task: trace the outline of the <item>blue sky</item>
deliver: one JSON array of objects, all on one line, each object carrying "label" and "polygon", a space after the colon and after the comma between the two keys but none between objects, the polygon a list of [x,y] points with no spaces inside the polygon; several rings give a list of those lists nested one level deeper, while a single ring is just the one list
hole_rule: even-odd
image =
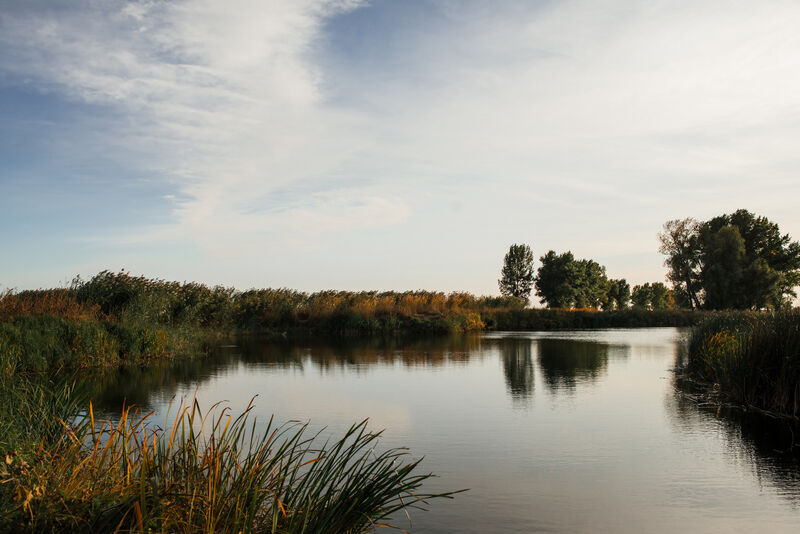
[{"label": "blue sky", "polygon": [[105,269],[124,269],[149,276],[248,287],[465,290],[494,295],[502,257],[511,242],[529,242],[537,258],[551,248],[600,261],[612,276],[638,283],[665,278],[656,235],[665,220],[692,216],[701,219],[743,208],[768,216],[796,239],[800,237],[800,149],[800,5],[795,1],[541,1],[521,2],[360,0],[67,2],[1,1],[0,15],[0,288],[49,287]]}]

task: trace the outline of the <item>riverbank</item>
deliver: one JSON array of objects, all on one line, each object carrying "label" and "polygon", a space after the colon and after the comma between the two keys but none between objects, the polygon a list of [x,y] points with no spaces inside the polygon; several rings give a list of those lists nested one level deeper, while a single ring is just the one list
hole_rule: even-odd
[{"label": "riverbank", "polygon": [[[418,489],[431,474],[417,474],[419,462],[400,449],[374,451],[379,434],[366,430],[366,422],[356,424],[341,437],[322,443],[301,424],[256,426],[249,410],[236,419],[216,405],[203,412],[197,402],[178,407],[164,428],[147,425],[149,416],[128,405],[114,421],[96,421],[89,398],[83,393],[85,373],[178,358],[185,360],[204,355],[220,338],[238,332],[264,332],[281,337],[289,330],[309,331],[311,327],[337,331],[342,309],[361,320],[372,316],[358,311],[376,295],[329,293],[308,295],[287,290],[236,291],[104,272],[85,282],[76,280],[70,288],[0,294],[0,450],[4,455],[0,468],[0,531],[257,532],[365,532],[401,509],[416,508],[423,500],[451,494],[426,494]],[[397,306],[409,309],[435,300],[438,294],[392,294]],[[451,297],[443,302],[455,310],[459,298]]]},{"label": "riverbank", "polygon": [[0,352],[3,366],[28,371],[140,365],[152,360],[202,354],[220,337],[241,333],[255,333],[277,336],[356,336],[410,334],[414,335],[493,330],[539,330],[671,326],[691,326],[700,322],[707,314],[692,311],[628,309],[616,311],[528,309],[521,300],[509,297],[480,297],[466,293],[449,293],[425,291],[401,292],[365,292],[323,291],[310,294],[287,289],[266,289],[239,291],[229,288],[166,281],[104,271],[86,281],[76,279],[70,288],[28,291],[0,294]]},{"label": "riverbank", "polygon": [[739,312],[722,313],[711,316],[692,331],[689,342],[687,363],[681,371],[684,380],[688,380],[705,392],[723,401],[767,412],[773,415],[800,420],[800,310],[771,313]]}]

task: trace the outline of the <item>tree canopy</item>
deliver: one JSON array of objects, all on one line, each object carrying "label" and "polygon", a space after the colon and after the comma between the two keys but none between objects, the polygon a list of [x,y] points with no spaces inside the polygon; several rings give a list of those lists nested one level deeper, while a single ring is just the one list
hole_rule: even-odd
[{"label": "tree canopy", "polygon": [[669,270],[668,277],[679,305],[695,308],[716,309],[745,309],[780,308],[788,305],[796,294],[794,288],[800,284],[800,244],[793,242],[788,234],[782,235],[777,224],[762,216],[741,209],[733,213],[721,215],[704,222],[688,219],[668,221],[659,237],[661,242],[660,251],[667,256],[665,263]]},{"label": "tree canopy", "polygon": [[599,307],[602,303],[607,303],[608,281],[605,268],[594,261],[584,259],[576,260],[570,251],[560,254],[551,250],[540,258],[541,265],[537,272],[536,283],[536,292],[542,302],[551,308],[590,307]]},{"label": "tree canopy", "polygon": [[501,277],[498,282],[502,296],[510,296],[525,299],[526,303],[532,290],[534,281],[533,264],[533,254],[529,246],[525,244],[512,244],[509,249],[504,258],[503,266],[501,270]]},{"label": "tree canopy", "polygon": [[671,309],[675,307],[675,303],[672,291],[663,282],[655,282],[634,286],[631,297],[634,308],[658,310]]}]

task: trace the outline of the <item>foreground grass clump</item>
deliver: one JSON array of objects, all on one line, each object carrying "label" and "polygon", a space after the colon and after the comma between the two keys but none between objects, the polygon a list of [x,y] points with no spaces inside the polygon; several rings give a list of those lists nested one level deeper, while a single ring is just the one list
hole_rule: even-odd
[{"label": "foreground grass clump", "polygon": [[126,407],[117,421],[96,421],[90,404],[87,412],[76,418],[65,417],[74,406],[74,395],[48,396],[40,386],[5,386],[3,395],[15,396],[23,405],[6,409],[5,417],[35,413],[36,420],[52,418],[43,428],[17,419],[3,419],[6,432],[0,442],[9,451],[0,469],[0,531],[61,532],[195,532],[356,533],[370,531],[389,519],[397,511],[423,507],[427,499],[453,495],[417,493],[430,474],[415,474],[420,460],[411,460],[402,448],[375,452],[380,433],[368,432],[366,420],[351,427],[341,439],[320,442],[319,435],[309,434],[307,426],[297,423],[276,426],[271,420],[263,431],[258,430],[250,405],[238,418],[217,406],[203,414],[197,402],[179,407],[162,430],[150,422],[153,414],[140,415],[134,407]]},{"label": "foreground grass clump", "polygon": [[800,310],[764,314],[741,312],[714,315],[694,329],[690,337],[686,371],[689,376],[705,383],[716,385],[721,393],[735,402],[778,413],[795,418],[800,418]]}]

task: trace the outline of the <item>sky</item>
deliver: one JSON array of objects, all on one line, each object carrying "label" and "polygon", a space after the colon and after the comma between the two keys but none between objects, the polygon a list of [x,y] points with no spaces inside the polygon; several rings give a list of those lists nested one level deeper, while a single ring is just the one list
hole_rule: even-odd
[{"label": "sky", "polygon": [[800,238],[800,3],[795,0],[559,0],[488,2],[477,0],[246,0],[238,1],[0,0],[0,290],[59,286],[104,270],[238,287],[288,287],[309,291],[324,289],[425,289],[495,294],[503,257],[511,243],[529,243],[537,259],[551,249],[598,261],[612,278],[625,278],[632,284],[665,280],[657,235],[666,220],[689,217],[702,220],[743,208],[771,219],[795,239]]}]

